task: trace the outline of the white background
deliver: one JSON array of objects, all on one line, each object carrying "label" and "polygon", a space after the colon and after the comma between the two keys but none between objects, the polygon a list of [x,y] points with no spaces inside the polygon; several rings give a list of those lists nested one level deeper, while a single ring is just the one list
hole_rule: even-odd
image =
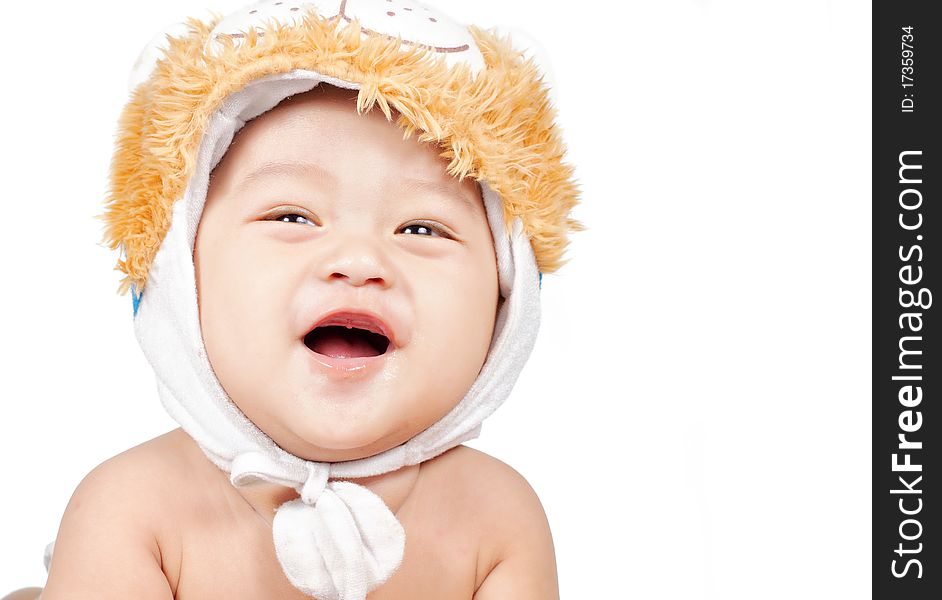
[{"label": "white background", "polygon": [[[554,534],[562,598],[862,598],[870,594],[871,270],[871,23],[870,2],[809,0],[783,2],[659,0],[574,5],[520,0],[437,1],[433,3],[466,24],[519,26],[541,41],[554,64],[559,115],[584,199],[574,215],[590,229],[573,237],[568,266],[543,280],[543,321],[536,349],[508,402],[487,421],[480,439],[468,444],[504,460],[527,478],[543,502]],[[45,582],[42,554],[76,485],[97,463],[177,426],[161,408],[151,372],[133,337],[131,298],[117,295],[116,254],[97,243],[116,120],[127,95],[127,77],[138,53],[157,31],[205,6],[227,12],[244,2],[165,0],[158,2],[19,2],[6,4],[0,50],[2,72],[3,216],[0,220],[0,361],[2,365],[0,593]]]}]

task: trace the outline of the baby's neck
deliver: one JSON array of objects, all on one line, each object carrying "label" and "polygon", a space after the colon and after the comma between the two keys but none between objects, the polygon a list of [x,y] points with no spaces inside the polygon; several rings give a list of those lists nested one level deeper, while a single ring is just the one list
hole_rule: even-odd
[{"label": "baby's neck", "polygon": [[[220,479],[220,485],[230,486],[267,524],[271,525],[276,509],[284,503],[298,498],[300,494],[292,488],[262,481],[241,487],[232,486],[227,475],[208,459],[192,438],[180,428],[167,434],[176,437],[179,443],[184,446],[195,462],[208,470],[211,475]],[[331,478],[330,481],[338,480],[349,481],[367,488],[380,497],[391,511],[398,516],[417,493],[421,468],[421,463],[393,471],[365,478]]]},{"label": "baby's neck", "polygon": [[[417,489],[421,467],[421,464],[404,467],[398,470],[365,478],[338,478],[337,480],[350,481],[367,488],[380,497],[389,509],[398,516],[400,512],[406,505]],[[256,484],[235,488],[238,494],[267,522],[271,524],[277,508],[285,502],[296,499],[300,496],[294,489],[265,482],[261,482]],[[336,481],[332,477],[329,481]]]}]

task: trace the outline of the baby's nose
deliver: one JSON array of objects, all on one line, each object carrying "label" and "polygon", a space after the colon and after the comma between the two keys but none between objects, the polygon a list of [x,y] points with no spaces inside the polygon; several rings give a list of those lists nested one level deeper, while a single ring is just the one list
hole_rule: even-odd
[{"label": "baby's nose", "polygon": [[367,240],[357,236],[355,240],[351,237],[338,241],[328,256],[323,257],[320,268],[323,277],[328,281],[341,280],[358,287],[368,284],[377,284],[384,288],[389,286],[392,282],[391,275],[392,270],[382,249],[374,240]]},{"label": "baby's nose", "polygon": [[346,269],[343,271],[336,271],[330,275],[330,279],[339,279],[348,281],[351,285],[362,286],[368,283],[377,283],[383,287],[387,287],[386,278],[379,276],[368,276],[361,272],[350,269]]}]

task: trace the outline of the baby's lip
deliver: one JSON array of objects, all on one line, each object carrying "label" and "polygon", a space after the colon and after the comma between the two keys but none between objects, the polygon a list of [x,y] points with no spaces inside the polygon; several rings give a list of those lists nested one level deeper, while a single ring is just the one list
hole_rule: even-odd
[{"label": "baby's lip", "polygon": [[350,326],[370,331],[384,336],[390,341],[391,349],[400,347],[402,342],[402,334],[400,328],[392,325],[393,320],[385,318],[378,313],[364,308],[347,306],[330,309],[315,320],[304,333],[305,336],[318,327],[335,326]]}]

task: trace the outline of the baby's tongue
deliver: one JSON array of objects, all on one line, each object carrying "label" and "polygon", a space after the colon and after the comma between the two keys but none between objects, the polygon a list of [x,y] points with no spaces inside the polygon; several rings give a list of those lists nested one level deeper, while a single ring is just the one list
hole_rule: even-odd
[{"label": "baby's tongue", "polygon": [[344,358],[370,356],[375,356],[379,353],[366,340],[353,334],[344,335],[338,333],[330,332],[318,337],[311,346],[311,349],[321,354],[337,358]]}]

